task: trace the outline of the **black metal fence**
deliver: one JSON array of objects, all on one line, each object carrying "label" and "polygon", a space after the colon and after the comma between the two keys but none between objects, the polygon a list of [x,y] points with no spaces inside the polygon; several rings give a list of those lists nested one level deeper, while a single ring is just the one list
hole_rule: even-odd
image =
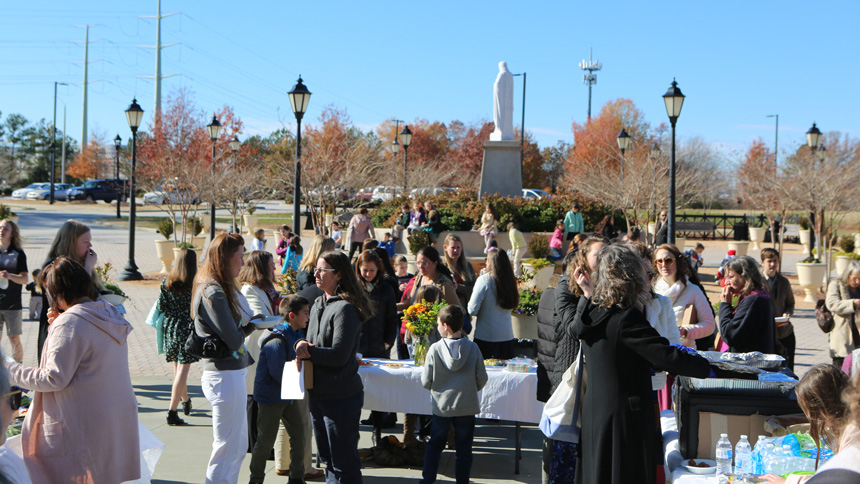
[{"label": "black metal fence", "polygon": [[[676,214],[676,222],[706,222],[713,223],[713,231],[691,230],[687,231],[681,230],[675,230],[678,235],[685,237],[700,237],[705,239],[738,240],[748,240],[748,227],[768,227],[768,219],[764,214],[754,215],[699,214],[682,213],[684,214]],[[799,217],[795,215],[786,217],[785,224],[797,224]]]}]

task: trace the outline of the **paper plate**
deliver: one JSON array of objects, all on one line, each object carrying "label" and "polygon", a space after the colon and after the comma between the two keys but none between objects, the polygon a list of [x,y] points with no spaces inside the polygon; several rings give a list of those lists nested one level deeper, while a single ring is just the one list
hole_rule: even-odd
[{"label": "paper plate", "polygon": [[271,328],[283,322],[282,318],[278,316],[271,316],[261,320],[257,319],[258,320],[252,320],[252,324],[253,323],[257,329],[266,329]]},{"label": "paper plate", "polygon": [[781,323],[788,322],[790,318],[788,317],[774,317],[775,323]]},{"label": "paper plate", "polygon": [[113,294],[104,294],[99,297],[104,300],[110,304],[117,306],[121,305],[126,299],[125,297],[119,295]]},{"label": "paper plate", "polygon": [[[705,463],[711,467],[700,467],[685,465],[686,469],[690,472],[696,474],[710,474],[716,472],[716,463],[714,460],[704,459],[693,459],[696,464]],[[688,463],[690,460],[686,460],[683,462]]]}]

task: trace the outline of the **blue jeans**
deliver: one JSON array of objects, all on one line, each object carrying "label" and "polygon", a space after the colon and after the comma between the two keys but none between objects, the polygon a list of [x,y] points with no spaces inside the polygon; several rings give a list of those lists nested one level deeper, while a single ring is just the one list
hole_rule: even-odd
[{"label": "blue jeans", "polygon": [[454,429],[456,459],[455,474],[457,484],[468,484],[469,482],[472,460],[472,449],[476,416],[444,417],[433,415],[432,420],[430,442],[427,444],[421,484],[431,484],[435,482],[442,452],[447,444],[449,428],[453,423]]},{"label": "blue jeans", "polygon": [[310,411],[319,457],[326,465],[326,484],[362,484],[361,465],[358,449],[360,416],[365,392],[361,391],[349,397],[338,399],[310,399]]}]

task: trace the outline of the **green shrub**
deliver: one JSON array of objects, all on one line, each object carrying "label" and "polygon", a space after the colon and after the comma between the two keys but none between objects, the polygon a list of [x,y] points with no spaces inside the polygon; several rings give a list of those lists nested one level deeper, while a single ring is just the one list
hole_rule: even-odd
[{"label": "green shrub", "polygon": [[195,248],[194,245],[188,242],[183,242],[179,244],[178,248],[181,249],[193,249]]},{"label": "green shrub", "polygon": [[528,243],[528,250],[531,256],[536,259],[545,259],[549,254],[550,250],[549,243],[546,236],[539,233],[534,233]]},{"label": "green shrub", "polygon": [[850,253],[854,251],[855,247],[854,240],[853,236],[849,235],[850,236],[841,236],[840,238],[839,245],[843,252]]},{"label": "green shrub", "polygon": [[189,216],[186,221],[186,226],[193,236],[199,235],[203,230],[203,224],[201,218],[198,216]]},{"label": "green shrub", "polygon": [[554,264],[554,263],[544,258],[529,258],[522,261],[523,264],[527,264],[533,267],[536,271]]},{"label": "green shrub", "polygon": [[802,227],[800,228],[804,230],[809,230],[811,226],[808,218],[804,216],[800,216],[798,220],[798,224]]},{"label": "green shrub", "polygon": [[513,314],[522,315],[536,315],[542,291],[534,289],[524,289],[519,292],[519,305],[512,312]]},{"label": "green shrub", "polygon": [[[371,219],[374,227],[392,227],[395,225],[400,212],[399,207],[380,206],[372,212]],[[391,217],[393,213],[395,217]]]},{"label": "green shrub", "polygon": [[441,221],[449,231],[468,231],[472,229],[474,225],[474,220],[463,215],[454,209],[450,208],[443,208],[439,207],[438,211],[441,217]]},{"label": "green shrub", "polygon": [[0,204],[0,220],[3,220],[11,218],[12,216],[11,208],[7,206]]},{"label": "green shrub", "polygon": [[409,237],[409,247],[412,254],[417,256],[418,252],[423,248],[430,245],[430,238],[428,233],[421,230],[414,230]]},{"label": "green shrub", "polygon": [[174,222],[169,218],[164,218],[159,222],[158,231],[166,240],[170,240],[171,237],[174,231]]}]

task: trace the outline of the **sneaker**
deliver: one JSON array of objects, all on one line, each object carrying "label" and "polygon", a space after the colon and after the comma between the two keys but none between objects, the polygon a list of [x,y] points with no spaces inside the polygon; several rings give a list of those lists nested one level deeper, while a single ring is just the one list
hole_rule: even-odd
[{"label": "sneaker", "polygon": [[173,426],[178,426],[185,425],[185,421],[179,417],[176,410],[168,410],[167,421],[168,425]]}]

